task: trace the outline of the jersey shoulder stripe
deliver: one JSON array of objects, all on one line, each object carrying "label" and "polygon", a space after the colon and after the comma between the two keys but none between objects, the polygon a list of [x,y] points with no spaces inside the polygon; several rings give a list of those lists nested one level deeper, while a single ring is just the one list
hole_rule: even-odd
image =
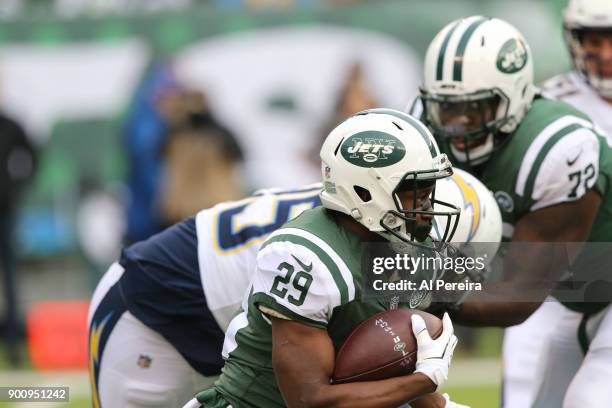
[{"label": "jersey shoulder stripe", "polygon": [[524,194],[525,197],[532,197],[534,192],[534,186],[536,178],[545,159],[554,146],[562,139],[567,136],[571,136],[575,132],[584,128],[584,126],[578,123],[574,123],[565,127],[550,137],[543,146],[541,150],[537,154],[527,178]]},{"label": "jersey shoulder stripe", "polygon": [[289,242],[304,247],[316,255],[325,266],[331,275],[339,291],[341,304],[345,304],[355,298],[355,286],[352,274],[348,266],[329,244],[317,236],[307,231],[296,228],[283,228],[270,235],[260,250],[262,251],[268,246],[276,242]]},{"label": "jersey shoulder stripe", "polygon": [[535,137],[529,146],[521,162],[515,187],[515,192],[518,196],[525,197],[527,190],[527,185],[530,175],[537,174],[537,169],[536,162],[539,156],[543,157],[554,144],[554,142],[559,140],[564,135],[580,127],[592,128],[591,122],[583,118],[572,115],[565,115],[555,120],[549,124],[540,132]]}]

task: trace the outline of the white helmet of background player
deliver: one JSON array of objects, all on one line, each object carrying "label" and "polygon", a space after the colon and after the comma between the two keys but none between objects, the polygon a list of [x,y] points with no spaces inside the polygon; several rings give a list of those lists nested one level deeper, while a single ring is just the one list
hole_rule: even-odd
[{"label": "white helmet of background player", "polygon": [[599,54],[587,53],[583,47],[582,36],[588,32],[599,32],[612,34],[612,0],[570,0],[563,16],[564,24],[564,36],[570,52],[575,68],[600,95],[608,98],[612,98],[612,76],[604,74],[604,64],[612,65],[612,58],[603,59]]},{"label": "white helmet of background player", "polygon": [[457,224],[460,210],[456,206],[435,200],[435,187],[431,197],[432,208],[425,210],[403,209],[397,193],[409,189],[413,191],[416,205],[416,190],[437,185],[436,181],[453,175],[452,166],[445,154],[441,154],[437,145],[431,134],[424,125],[412,116],[390,109],[370,109],[353,115],[339,125],[327,136],[320,153],[324,186],[321,196],[323,206],[349,215],[369,230],[378,233],[391,241],[416,242],[424,239],[414,233],[413,228],[418,214],[427,214],[448,219],[440,236],[441,242],[450,240]]},{"label": "white helmet of background player", "polygon": [[[467,172],[455,167],[453,176],[440,181],[437,186],[437,198],[457,205],[461,210],[461,216],[452,241],[460,249],[467,243],[480,243],[472,247],[481,255],[486,254],[487,262],[491,261],[497,252],[502,236],[502,216],[493,194],[476,178]],[[445,228],[446,219],[441,218],[435,221],[440,228]]]},{"label": "white helmet of background player", "polygon": [[438,33],[426,51],[424,84],[421,90],[421,99],[423,103],[423,118],[444,150],[450,153],[458,162],[476,165],[486,161],[492,153],[506,138],[507,134],[514,131],[530,107],[534,96],[532,56],[528,45],[520,32],[508,23],[499,19],[479,16],[474,16],[452,21]]}]

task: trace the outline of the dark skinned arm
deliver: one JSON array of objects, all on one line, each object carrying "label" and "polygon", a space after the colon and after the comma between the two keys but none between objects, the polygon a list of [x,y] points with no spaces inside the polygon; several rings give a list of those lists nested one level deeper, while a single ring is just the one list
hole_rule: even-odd
[{"label": "dark skinned arm", "polygon": [[[497,326],[506,327],[522,323],[539,307],[549,293],[547,282],[556,282],[572,260],[572,254],[551,254],[552,246],[540,245],[521,245],[520,248],[511,246],[504,259],[504,277],[501,282],[490,285],[485,285],[483,289],[486,293],[472,295],[453,316],[453,320],[460,324],[471,326]],[[513,242],[582,242],[587,239],[601,202],[601,196],[592,188],[579,200],[540,209],[523,216],[516,224],[512,239]],[[531,301],[517,302],[499,302],[483,299],[484,297],[499,294],[507,298],[520,292],[529,292]],[[555,261],[543,270],[542,259],[551,259]],[[539,286],[544,288],[537,290]]]},{"label": "dark skinned arm", "polygon": [[446,408],[446,399],[439,393],[432,393],[410,402],[410,408]]},{"label": "dark skinned arm", "polygon": [[[273,342],[273,365],[278,385],[289,408],[312,408],[316,407],[337,408],[343,407],[358,408],[372,407],[383,408],[395,408],[410,401],[435,391],[436,386],[426,375],[419,373],[379,381],[375,381],[330,385],[330,379],[334,370],[335,354],[333,344],[326,330],[312,327],[292,321],[271,317]],[[437,408],[441,405],[433,405],[437,400],[432,398],[432,405],[419,405],[419,408]],[[426,400],[421,404],[427,404]]]}]

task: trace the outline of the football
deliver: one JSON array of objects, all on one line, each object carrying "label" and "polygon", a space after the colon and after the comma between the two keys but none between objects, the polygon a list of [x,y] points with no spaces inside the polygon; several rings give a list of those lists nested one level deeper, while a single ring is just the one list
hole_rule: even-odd
[{"label": "football", "polygon": [[411,315],[416,314],[422,316],[431,337],[435,339],[443,332],[442,321],[434,315],[421,311],[409,309],[399,309],[379,313],[364,321],[352,331],[341,347],[337,355],[332,379],[334,383],[341,383],[380,380],[412,373],[415,369],[417,349],[416,339],[412,332]]}]

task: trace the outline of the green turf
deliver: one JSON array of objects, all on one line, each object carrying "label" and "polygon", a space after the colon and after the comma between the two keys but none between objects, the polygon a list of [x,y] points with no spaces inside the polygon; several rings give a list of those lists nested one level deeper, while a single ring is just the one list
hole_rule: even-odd
[{"label": "green turf", "polygon": [[472,408],[494,408],[500,406],[500,388],[496,385],[491,385],[489,386],[473,386],[469,387],[465,386],[459,387],[445,387],[442,392],[448,393],[451,398],[454,402],[461,403],[469,406]]},{"label": "green turf", "polygon": [[[57,403],[27,403],[29,407],[34,405],[38,408],[52,407],[55,408],[87,408],[91,406],[91,399],[73,399],[68,403],[60,405],[54,405]],[[25,403],[0,403],[0,408],[18,408],[23,407]]]},{"label": "green turf", "polygon": [[[454,402],[466,404],[472,408],[492,408],[499,407],[500,385],[473,385],[475,386],[445,387],[442,392],[448,392]],[[475,334],[475,348],[470,351],[464,349],[461,344],[456,353],[456,360],[466,360],[497,357],[500,355],[502,330],[498,329],[478,329]],[[37,408],[51,407],[58,408],[86,408],[92,406],[89,397],[83,398],[84,392],[74,398],[68,403],[60,405],[42,403],[0,403],[0,408],[15,408],[35,406]],[[6,360],[6,347],[0,340],[0,371],[10,371],[11,367]],[[27,353],[27,348],[25,342],[19,345],[20,353],[24,358],[20,370],[28,370],[32,369]]]},{"label": "green turf", "polygon": [[[489,386],[485,387],[474,387],[446,388],[442,391],[449,393],[453,401],[468,405],[472,408],[494,408],[499,406],[499,388],[495,386]],[[53,405],[54,408],[85,408],[90,406],[91,402],[89,399],[75,399],[66,404],[60,405]],[[20,408],[22,404],[0,403],[0,408]],[[42,408],[49,405],[44,403],[37,403],[36,406]]]},{"label": "green turf", "polygon": [[[17,347],[18,352],[21,358],[21,364],[19,369],[32,369],[31,361],[30,361],[26,342],[22,340]],[[13,367],[9,364],[7,352],[8,352],[5,342],[0,339],[0,371],[11,370]]]}]

